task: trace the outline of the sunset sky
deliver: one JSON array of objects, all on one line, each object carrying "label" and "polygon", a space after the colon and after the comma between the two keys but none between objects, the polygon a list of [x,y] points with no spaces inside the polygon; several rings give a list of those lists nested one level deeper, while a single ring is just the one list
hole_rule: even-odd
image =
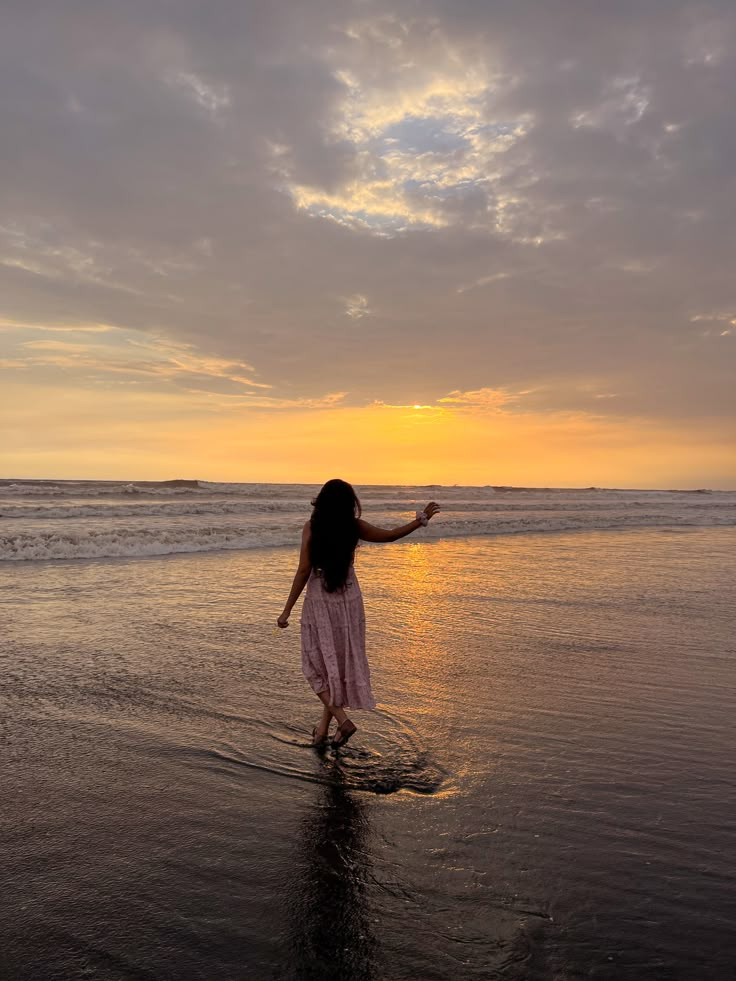
[{"label": "sunset sky", "polygon": [[0,39],[0,477],[321,481],[337,474],[357,483],[433,483],[736,488],[736,6],[732,0],[699,3],[676,0],[392,0],[126,0],[122,2],[11,0],[3,5]]}]

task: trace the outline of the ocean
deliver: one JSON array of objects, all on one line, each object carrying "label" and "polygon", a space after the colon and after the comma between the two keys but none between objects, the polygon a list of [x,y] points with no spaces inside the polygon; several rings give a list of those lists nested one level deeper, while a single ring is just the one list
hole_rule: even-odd
[{"label": "ocean", "polygon": [[429,527],[396,544],[361,546],[355,561],[367,611],[368,647],[378,711],[354,714],[360,731],[343,751],[317,755],[308,742],[320,708],[299,672],[298,606],[287,631],[273,632],[295,570],[300,530],[317,487],[279,484],[0,481],[0,599],[3,627],[0,681],[1,830],[0,977],[5,981],[92,979],[344,979],[380,981],[452,979],[697,981],[730,977],[736,957],[736,900],[734,779],[736,492],[358,486],[368,521],[399,525],[429,499],[440,501],[442,512]]},{"label": "ocean", "polygon": [[[0,560],[36,560],[159,555],[287,545],[299,540],[301,526],[309,513],[309,503],[320,487],[300,484],[239,484],[184,480],[156,482],[0,480]],[[422,535],[422,541],[460,537],[522,533],[674,527],[732,527],[736,522],[736,492],[608,490],[595,488],[573,490],[497,487],[386,486],[357,487],[365,508],[374,523],[391,522],[404,515],[407,519],[432,496],[441,497],[443,512],[441,522],[433,522]]]}]

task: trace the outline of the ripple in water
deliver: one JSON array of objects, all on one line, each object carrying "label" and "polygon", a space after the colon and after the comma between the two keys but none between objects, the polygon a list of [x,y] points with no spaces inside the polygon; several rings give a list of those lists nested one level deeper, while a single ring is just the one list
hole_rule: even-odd
[{"label": "ripple in water", "polygon": [[227,765],[255,769],[285,777],[323,785],[332,784],[338,775],[343,789],[383,795],[404,791],[425,795],[446,794],[452,791],[448,774],[432,757],[428,750],[405,722],[378,709],[373,715],[380,719],[381,731],[377,733],[361,727],[350,743],[343,749],[316,750],[311,741],[311,734],[295,726],[260,723],[269,738],[254,745],[252,753],[232,743],[219,742],[205,752],[206,756]]}]

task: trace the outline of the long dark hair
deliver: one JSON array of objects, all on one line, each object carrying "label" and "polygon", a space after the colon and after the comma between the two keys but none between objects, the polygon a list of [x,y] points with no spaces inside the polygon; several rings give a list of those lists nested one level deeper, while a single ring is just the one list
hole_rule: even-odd
[{"label": "long dark hair", "polygon": [[360,502],[352,486],[341,479],[330,479],[312,502],[314,509],[311,519],[310,558],[314,568],[320,570],[328,592],[334,592],[344,587],[359,538],[358,519],[362,512]]}]

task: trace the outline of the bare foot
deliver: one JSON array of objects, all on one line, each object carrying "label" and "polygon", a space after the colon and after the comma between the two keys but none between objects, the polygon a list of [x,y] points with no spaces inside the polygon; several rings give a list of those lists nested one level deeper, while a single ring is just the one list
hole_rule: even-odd
[{"label": "bare foot", "polygon": [[326,743],[328,736],[328,731],[320,728],[321,727],[314,727],[312,734],[312,741],[314,746],[320,746]]}]

